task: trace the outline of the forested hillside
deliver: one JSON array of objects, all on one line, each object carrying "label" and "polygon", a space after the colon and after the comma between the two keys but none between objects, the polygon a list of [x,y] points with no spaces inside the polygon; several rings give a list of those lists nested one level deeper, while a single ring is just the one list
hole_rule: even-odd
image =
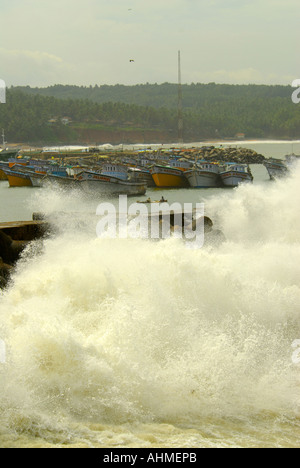
[{"label": "forested hillside", "polygon": [[[128,104],[133,104],[144,106],[173,108],[177,107],[178,85],[173,83],[153,84],[146,83],[132,86],[118,85],[85,86],[62,85],[55,85],[44,88],[17,87],[13,89],[24,91],[28,94],[50,96],[61,99],[88,99],[96,103],[115,102],[122,102]],[[273,86],[261,85],[237,85],[217,84],[213,83],[205,84],[198,83],[196,84],[182,84],[182,90],[183,106],[186,108],[192,108],[199,109],[203,104],[207,103],[235,101],[237,102],[241,99],[247,99],[251,101],[258,99],[264,99],[271,100],[275,98],[287,98],[289,101],[293,90],[290,86],[285,86],[277,85]]]},{"label": "forested hillside", "polygon": [[[160,131],[173,138],[177,135],[177,84],[164,83],[129,86],[122,85],[85,87],[56,85],[46,88],[14,87],[7,90],[7,104],[0,104],[0,127],[4,128],[8,142],[58,143],[60,142],[79,143],[83,130],[104,131],[116,131],[122,129],[128,131]],[[211,84],[194,84],[182,86],[183,105],[184,141],[194,141],[213,138],[234,138],[237,133],[244,133],[246,138],[300,138],[300,105],[292,104],[291,97],[293,89],[289,86],[223,85]]]}]

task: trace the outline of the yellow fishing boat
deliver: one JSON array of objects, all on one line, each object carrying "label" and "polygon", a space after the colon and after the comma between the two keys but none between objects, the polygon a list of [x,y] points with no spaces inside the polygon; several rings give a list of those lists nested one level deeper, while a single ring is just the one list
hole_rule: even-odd
[{"label": "yellow fishing boat", "polygon": [[8,163],[4,162],[1,162],[0,160],[0,180],[7,180],[7,177],[4,171],[4,169],[8,168]]},{"label": "yellow fishing boat", "polygon": [[28,174],[5,169],[4,171],[7,177],[9,184],[10,187],[23,187],[28,186],[32,187],[32,183],[30,178]]},{"label": "yellow fishing boat", "polygon": [[168,188],[174,187],[176,188],[187,187],[188,185],[187,179],[186,179],[182,170],[180,169],[173,168],[166,166],[158,165],[154,165],[151,170],[152,177],[157,187],[170,187]]},{"label": "yellow fishing boat", "polygon": [[4,171],[0,169],[0,180],[7,180],[7,177]]}]

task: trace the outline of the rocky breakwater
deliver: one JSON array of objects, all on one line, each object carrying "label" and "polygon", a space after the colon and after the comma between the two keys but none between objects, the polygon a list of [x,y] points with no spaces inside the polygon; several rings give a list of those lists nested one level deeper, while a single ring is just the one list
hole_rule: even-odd
[{"label": "rocky breakwater", "polygon": [[227,163],[231,162],[235,163],[250,164],[263,164],[266,158],[262,155],[251,149],[246,148],[226,147],[218,147],[210,146],[208,147],[203,147],[198,150],[193,154],[199,159],[214,162]]}]

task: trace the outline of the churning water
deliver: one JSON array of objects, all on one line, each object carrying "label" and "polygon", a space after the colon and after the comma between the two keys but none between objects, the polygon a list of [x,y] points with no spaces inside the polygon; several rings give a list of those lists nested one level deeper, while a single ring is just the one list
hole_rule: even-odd
[{"label": "churning water", "polygon": [[[0,298],[0,336],[6,346],[6,362],[0,365],[1,393],[0,447],[297,447],[300,443],[300,368],[293,358],[293,344],[300,336],[300,167],[288,179],[242,186],[235,190],[222,190],[204,199],[206,212],[225,235],[226,241],[220,246],[191,250],[179,239],[167,239],[159,242],[137,239],[102,239],[96,237],[94,226],[84,229],[84,209],[77,220],[64,217],[56,220],[58,231],[44,241],[33,243],[20,262],[10,287]],[[68,203],[80,208],[80,195],[40,191],[37,196],[44,209],[51,199],[51,205],[62,209]]]}]

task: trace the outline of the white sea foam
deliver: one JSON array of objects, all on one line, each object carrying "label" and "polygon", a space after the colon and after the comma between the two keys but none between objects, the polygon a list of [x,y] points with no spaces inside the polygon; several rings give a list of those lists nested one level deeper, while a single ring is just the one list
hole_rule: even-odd
[{"label": "white sea foam", "polygon": [[[47,239],[37,257],[25,256],[18,268],[11,287],[0,300],[0,335],[6,345],[6,364],[0,367],[1,383],[0,403],[3,426],[45,437],[46,428],[57,433],[74,430],[74,424],[104,424],[106,428],[129,423],[183,425],[195,428],[203,434],[203,420],[213,434],[212,421],[217,418],[226,437],[225,419],[244,421],[250,427],[273,415],[283,432],[293,424],[299,432],[299,368],[292,360],[292,343],[300,337],[300,219],[299,212],[300,190],[298,169],[291,178],[261,186],[248,186],[207,199],[207,208],[228,239],[221,247],[190,250],[177,238],[154,243],[148,240],[130,239],[97,239],[92,230],[66,229]],[[52,196],[57,210],[66,200],[57,194]]]}]

